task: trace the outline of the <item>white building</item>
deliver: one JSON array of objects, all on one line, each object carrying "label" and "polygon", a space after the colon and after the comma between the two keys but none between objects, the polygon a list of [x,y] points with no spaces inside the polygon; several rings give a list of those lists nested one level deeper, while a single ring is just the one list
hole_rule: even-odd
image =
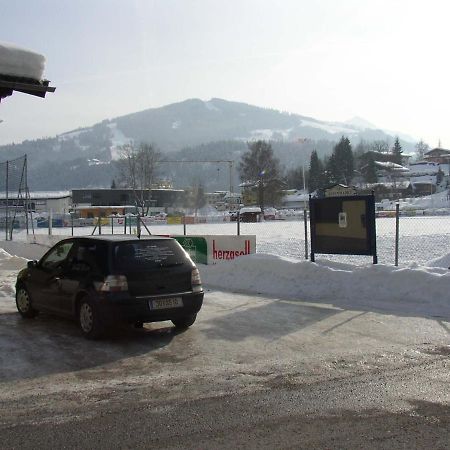
[{"label": "white building", "polygon": [[[55,214],[63,214],[68,213],[71,208],[71,193],[68,191],[38,191],[34,192],[30,192],[28,202],[29,207],[32,212],[39,213],[43,213],[52,211]],[[7,203],[9,208],[22,208],[26,205],[25,193],[20,195],[16,192],[8,192],[8,202],[6,202],[6,192],[0,192],[0,204],[2,209],[5,209]]]}]

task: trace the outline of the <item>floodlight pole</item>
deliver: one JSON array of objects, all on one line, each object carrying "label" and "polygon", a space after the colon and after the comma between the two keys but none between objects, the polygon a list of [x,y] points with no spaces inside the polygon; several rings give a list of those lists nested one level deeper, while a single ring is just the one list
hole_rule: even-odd
[{"label": "floodlight pole", "polygon": [[6,199],[5,218],[5,224],[6,236],[5,240],[8,240],[8,226],[9,228],[8,218],[9,210],[8,212],[9,196],[8,190],[9,180],[9,161],[6,161],[6,185],[5,189],[6,195]]},{"label": "floodlight pole", "polygon": [[25,212],[26,224],[27,236],[29,233],[29,222],[28,218],[29,204],[28,191],[27,170],[27,155],[25,155],[24,166],[24,175],[25,181],[24,179],[25,185]]}]

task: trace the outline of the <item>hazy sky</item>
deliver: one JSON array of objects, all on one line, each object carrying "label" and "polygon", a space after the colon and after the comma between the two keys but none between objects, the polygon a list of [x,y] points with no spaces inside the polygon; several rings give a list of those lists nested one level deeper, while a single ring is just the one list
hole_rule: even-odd
[{"label": "hazy sky", "polygon": [[0,103],[0,144],[53,135],[120,115],[187,99],[219,97],[306,115],[325,120],[343,121],[358,115],[383,128],[400,131],[425,140],[433,147],[441,140],[442,146],[450,147],[449,2],[432,0],[88,0],[25,0],[18,2],[0,0],[1,21],[0,40],[29,48],[45,55],[47,59],[45,75],[58,90],[44,99],[16,93]]}]

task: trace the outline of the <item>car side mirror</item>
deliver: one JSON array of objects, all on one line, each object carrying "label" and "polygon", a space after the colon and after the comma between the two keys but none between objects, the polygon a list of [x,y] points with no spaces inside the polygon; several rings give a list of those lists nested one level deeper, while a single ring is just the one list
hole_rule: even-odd
[{"label": "car side mirror", "polygon": [[27,266],[28,268],[32,268],[36,267],[38,262],[35,260],[31,260],[33,261],[29,261],[27,262]]}]

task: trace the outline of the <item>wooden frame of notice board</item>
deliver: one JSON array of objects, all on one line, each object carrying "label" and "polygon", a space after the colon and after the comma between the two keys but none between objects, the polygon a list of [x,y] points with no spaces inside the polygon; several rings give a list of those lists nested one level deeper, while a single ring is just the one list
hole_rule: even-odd
[{"label": "wooden frame of notice board", "polygon": [[373,263],[377,264],[375,210],[375,199],[373,195],[351,195],[320,198],[310,198],[309,202],[310,214],[311,246],[311,261],[315,262],[315,253],[332,254],[365,255],[373,255]]}]

